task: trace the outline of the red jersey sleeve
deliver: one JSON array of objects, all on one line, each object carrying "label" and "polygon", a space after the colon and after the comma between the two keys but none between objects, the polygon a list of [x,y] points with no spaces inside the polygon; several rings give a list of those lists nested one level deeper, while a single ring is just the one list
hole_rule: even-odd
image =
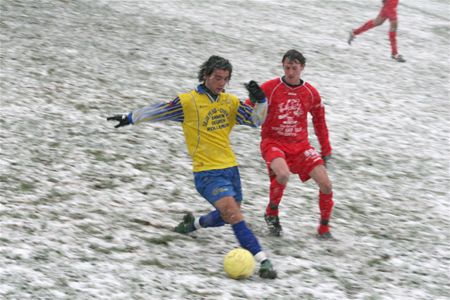
[{"label": "red jersey sleeve", "polygon": [[325,118],[325,108],[322,102],[320,95],[316,89],[310,86],[313,94],[313,101],[312,106],[310,112],[312,116],[312,120],[316,136],[318,140],[321,147],[321,155],[326,156],[331,154],[332,150],[329,140],[329,136]]}]

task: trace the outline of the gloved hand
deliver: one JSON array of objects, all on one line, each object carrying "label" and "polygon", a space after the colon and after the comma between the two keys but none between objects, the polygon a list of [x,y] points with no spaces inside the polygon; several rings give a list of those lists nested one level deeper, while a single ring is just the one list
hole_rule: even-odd
[{"label": "gloved hand", "polygon": [[251,80],[251,81],[245,84],[244,85],[247,90],[248,90],[249,94],[249,98],[252,103],[262,103],[266,97],[263,91],[260,87],[256,81]]},{"label": "gloved hand", "polygon": [[324,162],[325,167],[326,167],[328,162],[331,158],[331,154],[329,155],[322,156],[322,158]]},{"label": "gloved hand", "polygon": [[128,115],[122,114],[124,115],[116,115],[109,117],[107,117],[107,121],[116,121],[120,122],[118,124],[114,126],[116,128],[124,126],[131,124],[128,118]]}]

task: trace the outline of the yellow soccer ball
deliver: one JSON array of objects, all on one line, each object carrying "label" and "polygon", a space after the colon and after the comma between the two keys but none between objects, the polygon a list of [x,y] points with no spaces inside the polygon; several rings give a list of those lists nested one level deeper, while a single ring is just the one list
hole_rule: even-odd
[{"label": "yellow soccer ball", "polygon": [[227,254],[224,258],[224,270],[229,277],[233,279],[242,279],[250,277],[254,273],[255,267],[255,260],[252,254],[248,250],[241,248],[236,248],[227,253]]}]

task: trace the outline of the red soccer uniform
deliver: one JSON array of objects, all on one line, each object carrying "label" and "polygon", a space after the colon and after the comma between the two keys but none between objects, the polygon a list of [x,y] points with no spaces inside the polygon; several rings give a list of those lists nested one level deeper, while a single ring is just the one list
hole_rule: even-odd
[{"label": "red soccer uniform", "polygon": [[384,4],[379,14],[382,18],[386,18],[390,20],[391,21],[396,21],[397,19],[397,8],[399,1],[400,0],[384,0],[383,2]]},{"label": "red soccer uniform", "polygon": [[307,82],[295,87],[290,86],[283,82],[281,78],[275,78],[264,83],[261,86],[268,100],[268,115],[262,126],[262,131],[261,135],[263,140],[268,139],[272,139],[284,144],[302,144],[305,146],[309,146],[308,131],[308,122],[307,113],[311,113],[315,132],[321,147],[321,156],[330,155],[332,150],[329,141],[328,131],[325,119],[325,111],[319,94],[317,90]]}]

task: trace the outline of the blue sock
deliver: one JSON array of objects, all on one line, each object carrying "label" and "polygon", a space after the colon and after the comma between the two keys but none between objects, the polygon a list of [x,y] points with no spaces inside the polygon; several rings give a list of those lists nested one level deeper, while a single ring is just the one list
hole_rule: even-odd
[{"label": "blue sock", "polygon": [[212,211],[206,215],[200,217],[199,222],[201,227],[205,228],[210,227],[219,227],[224,225],[225,223],[221,216],[219,211],[217,210],[213,210],[215,211]]},{"label": "blue sock", "polygon": [[241,246],[242,247],[248,250],[253,254],[251,255],[255,255],[258,253],[262,250],[260,245],[258,241],[251,230],[248,228],[244,220],[236,224],[232,225],[233,230]]}]

